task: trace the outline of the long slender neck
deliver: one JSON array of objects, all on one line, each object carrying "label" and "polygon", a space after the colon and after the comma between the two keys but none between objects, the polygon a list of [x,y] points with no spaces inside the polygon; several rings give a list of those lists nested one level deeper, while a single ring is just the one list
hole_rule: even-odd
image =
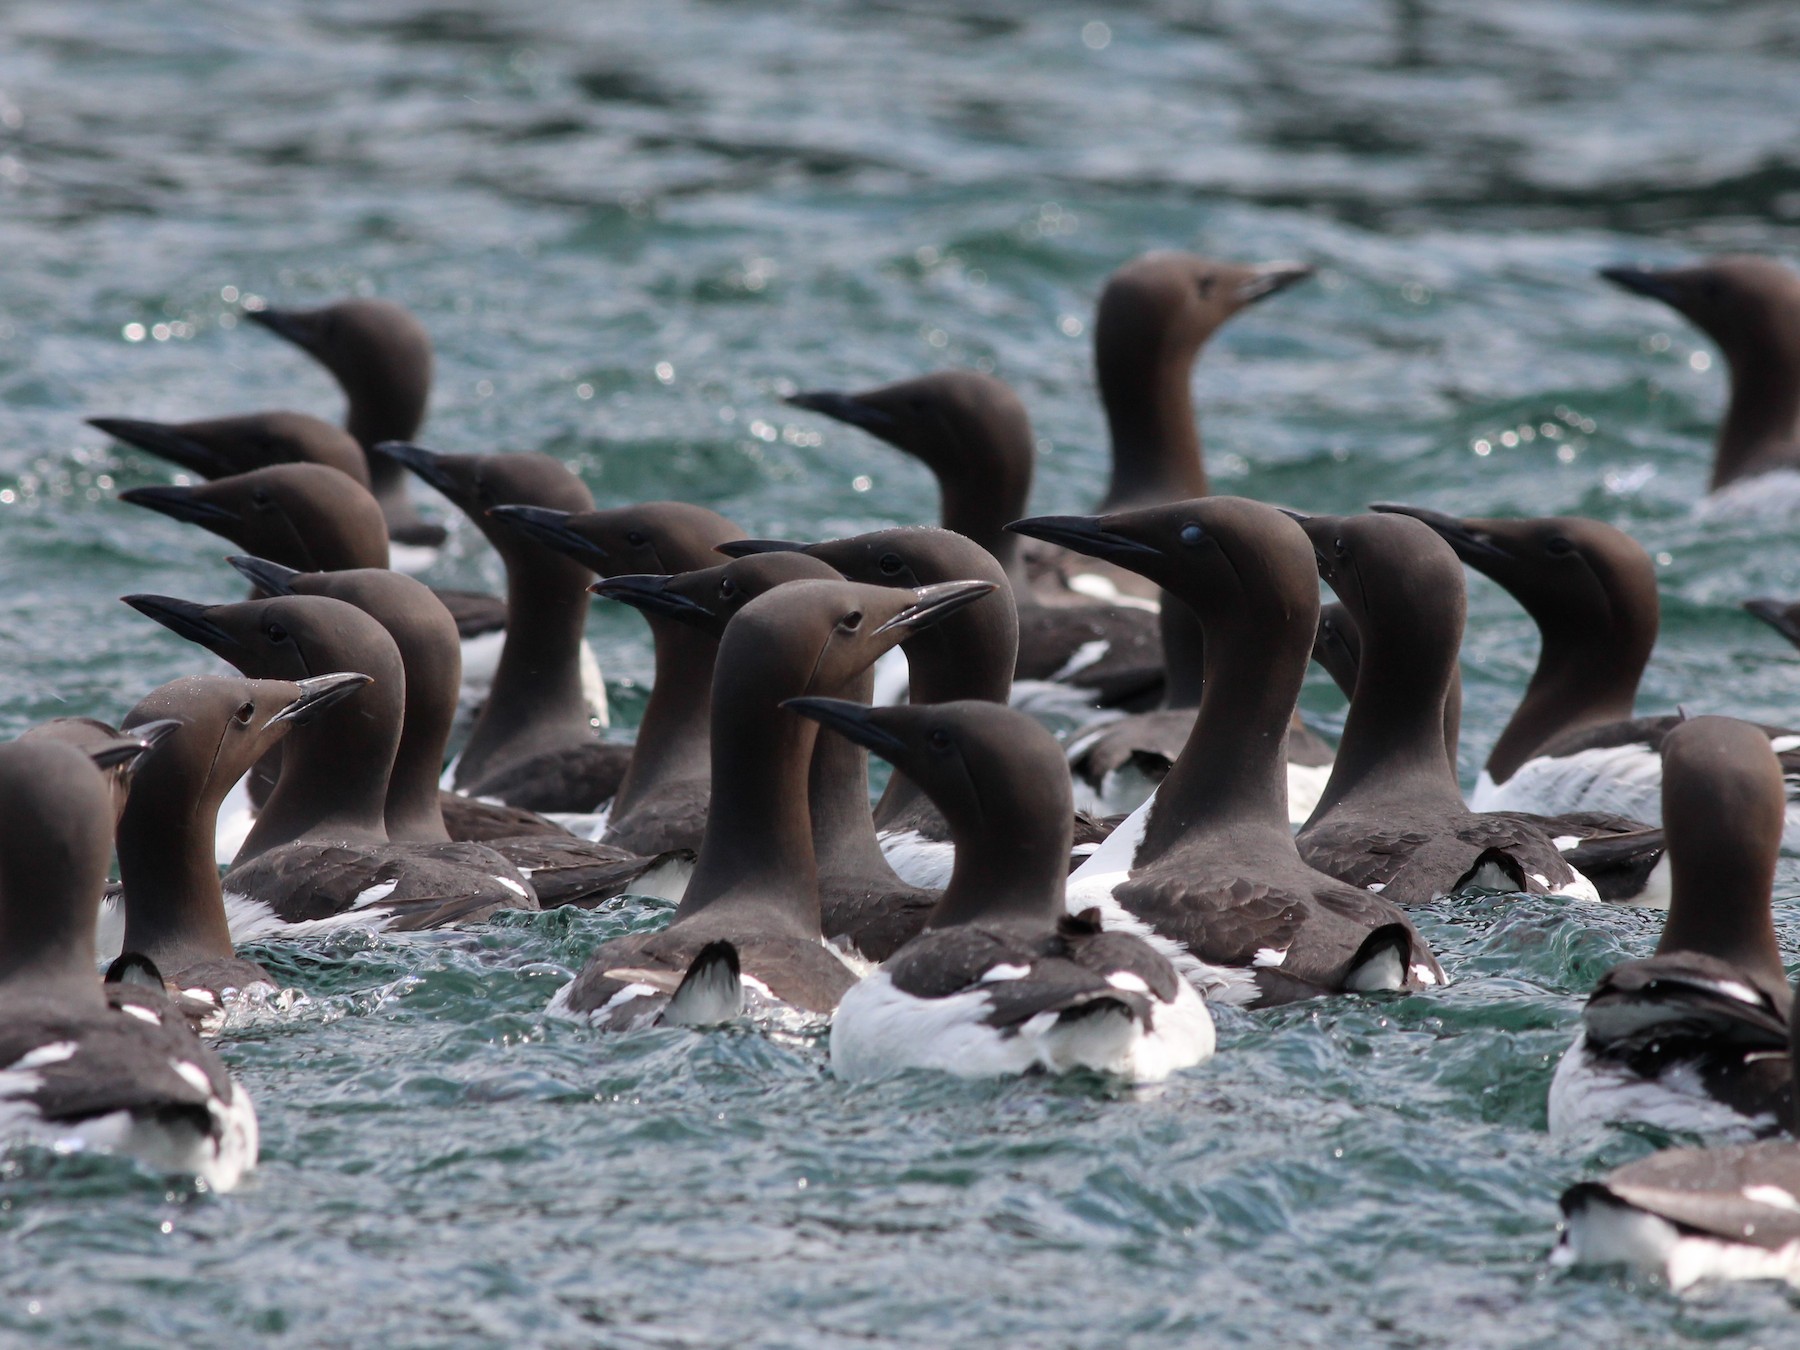
[{"label": "long slender neck", "polygon": [[1098,374],[1111,435],[1112,469],[1108,491],[1099,508],[1106,511],[1202,496],[1208,491],[1191,391],[1192,366],[1197,352],[1181,351],[1159,353],[1154,361],[1143,366],[1123,361],[1103,363]]},{"label": "long slender neck", "polygon": [[0,903],[0,1002],[9,996],[52,998],[58,1002],[78,1002],[96,1009],[104,1004],[94,966],[98,904],[96,893],[86,893],[79,877],[73,875],[45,878],[33,868],[29,885],[20,884],[20,876],[10,877],[5,903]]},{"label": "long slender neck", "polygon": [[1774,876],[1773,860],[1754,856],[1754,850],[1729,848],[1681,849],[1673,839],[1668,854],[1671,867],[1671,905],[1655,954],[1662,955],[1686,951],[1711,955],[1759,975],[1771,986],[1786,987],[1786,975],[1770,916],[1768,899]]},{"label": "long slender neck", "polygon": [[730,680],[715,678],[712,705],[711,802],[699,856],[676,915],[677,922],[711,910],[750,908],[801,937],[818,938],[822,932],[817,867],[807,802],[809,767],[818,724],[778,707],[780,700],[801,690],[777,687],[762,671],[740,664]]},{"label": "long slender neck", "polygon": [[294,842],[376,845],[388,842],[385,820],[387,786],[399,740],[403,708],[403,677],[396,671],[365,687],[312,722],[293,729],[283,743],[281,775],[233,863],[243,863],[275,847]]},{"label": "long slender neck", "polygon": [[1445,702],[1454,675],[1461,625],[1444,625],[1442,631],[1428,634],[1419,626],[1410,631],[1414,649],[1403,652],[1390,651],[1389,635],[1361,616],[1362,650],[1355,688],[1328,782],[1309,824],[1324,820],[1335,810],[1349,803],[1372,809],[1385,800],[1426,803],[1455,815],[1465,810],[1453,766],[1446,754]]},{"label": "long slender neck", "polygon": [[1158,619],[1165,670],[1165,693],[1163,706],[1168,709],[1197,708],[1201,703],[1205,685],[1204,657],[1205,653],[1204,633],[1198,617],[1187,603],[1164,591]]},{"label": "long slender neck", "polygon": [[406,673],[407,697],[403,727],[389,777],[384,809],[386,832],[393,842],[443,843],[449,839],[440,801],[440,778],[455,714],[456,690],[436,691],[426,687],[428,677],[415,678],[411,662]]},{"label": "long slender neck", "polygon": [[1200,834],[1248,830],[1267,833],[1293,851],[1287,804],[1286,744],[1289,721],[1298,698],[1317,623],[1317,599],[1312,598],[1259,628],[1233,618],[1207,625],[1205,688],[1192,733],[1157,793],[1136,858],[1138,866],[1153,862],[1182,840]]},{"label": "long slender neck", "polygon": [[1031,479],[1028,470],[1021,480],[1015,475],[997,475],[995,480],[971,483],[961,473],[938,473],[941,496],[941,520],[944,527],[970,539],[989,552],[999,562],[1016,594],[1027,595],[1029,582],[1020,551],[1021,537],[1005,531],[1004,525],[1026,514]]},{"label": "long slender neck", "polygon": [[662,783],[704,776],[709,768],[712,673],[719,645],[715,636],[670,619],[649,615],[655,654],[654,684],[642,718],[629,766],[614,800],[613,819],[623,818],[644,795]]},{"label": "long slender neck", "polygon": [[1596,641],[1595,633],[1543,625],[1540,657],[1524,696],[1489,755],[1486,767],[1493,782],[1503,783],[1541,746],[1553,737],[1582,728],[1630,718],[1646,657],[1627,642]]},{"label": "long slender neck", "polygon": [[[1796,379],[1796,363],[1784,343],[1758,343],[1730,355],[1731,393],[1718,438],[1710,489],[1716,490],[1752,469],[1759,471],[1770,466],[1760,462],[1774,449],[1793,446],[1800,437],[1800,380]],[[1800,458],[1800,451],[1789,451],[1788,459]]]},{"label": "long slender neck", "polygon": [[[1072,838],[1073,802],[1066,792],[1061,806],[1038,813],[1001,811],[994,817],[974,821],[948,817],[954,848],[953,872],[944,893],[927,918],[928,929],[977,922],[1020,922],[1052,928],[1062,912]],[[1067,774],[1060,765],[1046,767],[1046,772]]]},{"label": "long slender neck", "polygon": [[587,569],[542,550],[543,557],[508,557],[508,622],[504,644],[487,701],[471,732],[455,775],[458,787],[475,782],[488,771],[569,742],[594,736],[581,684],[580,651],[587,610]]},{"label": "long slender neck", "polygon": [[[973,699],[1007,704],[1017,658],[1018,626],[1016,610],[1004,603],[1006,597],[997,593],[972,604],[911,637],[901,646],[909,664],[909,703],[928,704]],[[900,770],[895,769],[875,809],[874,824],[884,828],[918,807],[926,795]]]},{"label": "long slender neck", "polygon": [[174,784],[165,789],[145,775],[135,783],[117,830],[117,851],[126,912],[124,951],[142,953],[170,974],[200,960],[229,957],[234,954],[214,852],[218,810],[229,784],[204,784],[198,797]]},{"label": "long slender neck", "polygon": [[[896,887],[903,885],[882,854],[870,806],[867,751],[841,736],[830,734],[818,736],[812,755],[808,797],[814,849],[820,877],[848,878]],[[829,694],[865,704],[872,700],[874,677],[870,669]]]}]

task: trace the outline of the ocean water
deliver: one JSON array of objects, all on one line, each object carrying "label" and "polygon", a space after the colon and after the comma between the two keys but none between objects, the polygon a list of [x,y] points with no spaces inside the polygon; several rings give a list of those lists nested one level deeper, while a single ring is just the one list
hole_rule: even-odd
[{"label": "ocean water", "polygon": [[[1665,624],[1641,703],[1791,722],[1800,712],[1800,655],[1737,608],[1747,595],[1800,593],[1794,516],[1696,517],[1725,380],[1714,349],[1674,316],[1596,280],[1598,265],[1800,245],[1800,10],[1724,0],[1073,5],[1015,0],[781,4],[203,0],[15,0],[0,19],[0,736],[61,712],[117,717],[154,684],[197,668],[195,651],[116,602],[133,589],[211,600],[239,592],[220,541],[113,500],[168,467],[109,446],[83,416],[184,418],[281,405],[336,416],[336,391],[307,360],[238,317],[247,298],[303,305],[358,291],[396,297],[423,315],[440,357],[426,444],[453,450],[547,449],[579,468],[603,503],[672,496],[714,505],[754,534],[831,535],[935,514],[927,472],[850,429],[783,407],[784,390],[868,385],[949,364],[993,368],[1022,392],[1042,443],[1036,509],[1083,510],[1105,479],[1087,326],[1106,272],[1148,247],[1316,263],[1319,277],[1234,320],[1201,360],[1195,387],[1215,488],[1332,512],[1387,498],[1470,512],[1593,514],[1629,529],[1658,556]],[[471,932],[265,946],[255,954],[311,1000],[297,1016],[238,1027],[222,1047],[262,1110],[264,1164],[239,1192],[218,1198],[98,1160],[0,1159],[0,1345],[897,1345],[1792,1345],[1800,1309],[1766,1286],[1673,1297],[1650,1281],[1549,1271],[1560,1189],[1669,1141],[1637,1130],[1564,1146],[1546,1137],[1544,1095],[1586,989],[1605,966],[1655,943],[1655,915],[1500,899],[1420,916],[1456,983],[1433,997],[1346,1000],[1222,1018],[1218,1059],[1144,1094],[1093,1081],[836,1083],[818,1037],[660,1031],[607,1039],[545,1021],[543,1005],[600,938],[661,919],[655,905],[507,918]],[[1472,577],[1463,773],[1470,782],[1535,659],[1532,625],[1494,586]],[[590,628],[626,735],[652,666],[641,619],[597,605]],[[496,560],[456,519],[434,581],[496,585]],[[1785,863],[1776,902],[1785,951],[1800,954],[1794,866]],[[1330,735],[1343,702],[1315,676],[1303,710]]]}]

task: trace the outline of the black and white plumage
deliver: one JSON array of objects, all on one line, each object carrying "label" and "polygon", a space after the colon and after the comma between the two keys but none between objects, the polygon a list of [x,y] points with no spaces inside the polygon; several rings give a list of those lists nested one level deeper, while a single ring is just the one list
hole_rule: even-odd
[{"label": "black and white plumage", "polygon": [[92,963],[98,900],[108,864],[113,815],[109,789],[87,757],[70,745],[40,739],[0,746],[0,980],[0,1140],[68,1151],[99,1151],[129,1156],[152,1170],[197,1176],[215,1190],[229,1190],[256,1163],[258,1136],[254,1107],[217,1058],[191,1031],[184,1016],[152,990],[124,1006],[109,1006]]},{"label": "black and white plumage", "polygon": [[1301,861],[1288,824],[1285,739],[1316,633],[1318,586],[1311,545],[1297,523],[1273,507],[1235,498],[1207,498],[1097,517],[1049,517],[1017,522],[1012,528],[1138,569],[1191,607],[1203,624],[1207,655],[1206,686],[1192,735],[1154,798],[1131,817],[1070,877],[1065,900],[1071,913],[1097,906],[1106,924],[1150,937],[1210,999],[1267,1005],[1333,992],[1426,987],[1443,983],[1443,971],[1402,910],[1378,895],[1334,880]]},{"label": "black and white plumage", "polygon": [[[1469,800],[1473,810],[1558,816],[1580,812],[1605,812],[1654,825],[1661,824],[1662,739],[1683,720],[1679,713],[1638,717],[1634,710],[1638,686],[1658,634],[1659,608],[1654,564],[1644,549],[1622,531],[1598,521],[1575,517],[1509,519],[1460,518],[1420,507],[1378,504],[1371,509],[1419,518],[1444,538],[1464,562],[1505,588],[1536,622],[1542,639],[1539,658],[1524,696],[1493,747]],[[1764,733],[1778,754],[1800,749],[1800,731],[1765,726]],[[1790,804],[1785,846],[1800,847],[1800,806]]]},{"label": "black and white plumage", "polygon": [[842,686],[910,632],[988,591],[987,583],[954,583],[914,592],[856,585],[845,581],[809,580],[779,586],[747,604],[731,618],[721,639],[712,694],[711,809],[695,870],[671,925],[662,932],[604,942],[551,1007],[608,1030],[656,1021],[705,949],[728,943],[739,961],[738,983],[800,1013],[828,1014],[856,977],[824,939],[806,787],[817,726],[780,707],[782,700]]},{"label": "black and white plumage", "polygon": [[1559,1064],[1548,1095],[1551,1132],[1575,1136],[1616,1122],[1638,1122],[1715,1139],[1742,1140],[1781,1128],[1790,1116],[1793,1086],[1788,1047],[1792,1001],[1770,915],[1770,895],[1782,828],[1784,798],[1780,769],[1760,729],[1731,719],[1704,716],[1683,724],[1665,738],[1662,789],[1673,896],[1657,952],[1606,972],[1583,1009],[1581,1033]]},{"label": "black and white plumage", "polygon": [[1210,1057],[1214,1048],[1214,1027],[1204,1004],[1167,959],[1139,937],[1102,930],[1097,913],[1065,914],[1061,895],[1070,848],[1072,794],[1060,747],[1040,725],[1022,713],[992,702],[972,700],[877,709],[837,699],[807,698],[787,705],[894,763],[936,801],[952,828],[957,846],[955,871],[921,931],[846,995],[832,1018],[831,1055],[834,1073],[853,1081],[921,1067],[968,1077],[1083,1068],[1151,1082]]},{"label": "black and white plumage", "polygon": [[1555,1265],[1626,1266],[1662,1277],[1677,1294],[1701,1283],[1768,1279],[1800,1286],[1800,1143],[1786,1139],[1709,1149],[1668,1149],[1617,1169],[1600,1181],[1576,1184],[1561,1196],[1562,1232],[1551,1259]]},{"label": "black and white plumage", "polygon": [[1317,809],[1296,838],[1301,857],[1319,870],[1403,905],[1428,903],[1470,885],[1599,900],[1591,884],[1569,867],[1550,836],[1522,818],[1471,813],[1463,801],[1444,738],[1446,702],[1458,693],[1454,673],[1467,610],[1461,567],[1452,549],[1426,525],[1403,515],[1302,518],[1321,576],[1338,593],[1360,637],[1360,657],[1353,696],[1331,775]]}]

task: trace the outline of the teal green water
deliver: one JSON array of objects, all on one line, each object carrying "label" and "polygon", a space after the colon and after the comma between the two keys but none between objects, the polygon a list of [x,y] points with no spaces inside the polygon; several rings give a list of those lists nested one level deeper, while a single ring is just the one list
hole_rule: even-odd
[{"label": "teal green water", "polygon": [[[1794,720],[1800,657],[1735,607],[1748,594],[1800,594],[1792,521],[1696,521],[1723,377],[1706,344],[1655,306],[1598,284],[1595,266],[1734,248],[1790,253],[1800,238],[1800,13],[1780,3],[1355,3],[1263,5],[508,3],[19,0],[0,16],[0,735],[61,712],[117,716],[153,684],[195,668],[193,651],[116,603],[132,589],[220,599],[238,590],[217,541],[111,500],[166,467],[107,448],[83,415],[177,418],[280,405],[336,414],[327,378],[236,315],[235,294],[300,305],[363,289],[402,299],[425,317],[441,356],[427,443],[451,450],[546,449],[576,464],[604,503],[667,495],[713,504],[755,534],[829,535],[935,513],[925,470],[778,401],[790,387],[872,384],[944,364],[989,364],[1024,394],[1044,444],[1037,508],[1083,509],[1103,482],[1104,444],[1084,331],[1105,273],[1149,246],[1318,263],[1321,278],[1239,318],[1208,351],[1195,380],[1215,487],[1330,512],[1385,497],[1469,510],[1590,513],[1626,526],[1660,557],[1666,624],[1642,703]],[[1348,1001],[1224,1018],[1218,1059],[1142,1096],[1089,1081],[835,1083],[817,1040],[658,1031],[606,1040],[543,1020],[544,1003],[596,942],[654,911],[516,917],[470,933],[259,948],[313,1002],[293,1019],[246,1028],[223,1047],[262,1110],[264,1166],[230,1197],[198,1196],[106,1162],[0,1161],[0,1344],[99,1345],[1326,1345],[1792,1344],[1796,1308],[1767,1287],[1682,1298],[1617,1276],[1553,1276],[1545,1267],[1561,1187],[1664,1141],[1629,1131],[1579,1149],[1546,1138],[1543,1096],[1585,990],[1604,966],[1654,943],[1653,916],[1499,901],[1421,918],[1457,984],[1433,998]],[[1530,672],[1532,628],[1498,590],[1473,581],[1463,772],[1470,778]],[[641,620],[597,607],[591,627],[625,725],[651,668]],[[458,529],[434,580],[495,584],[499,571],[472,530]],[[1791,865],[1777,911],[1786,951],[1800,952]],[[1343,705],[1317,678],[1304,707],[1330,733]]]}]

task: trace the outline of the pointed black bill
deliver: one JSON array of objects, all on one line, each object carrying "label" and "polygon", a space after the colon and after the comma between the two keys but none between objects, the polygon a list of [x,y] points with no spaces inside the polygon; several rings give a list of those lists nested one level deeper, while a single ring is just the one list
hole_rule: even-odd
[{"label": "pointed black bill", "polygon": [[485,513],[490,517],[502,521],[526,537],[546,546],[597,572],[609,554],[569,525],[570,512],[530,505],[513,504],[492,507]]},{"label": "pointed black bill", "polygon": [[214,530],[239,523],[239,517],[235,512],[216,504],[197,499],[191,488],[177,485],[157,485],[130,489],[120,493],[118,500],[147,508],[176,520]]},{"label": "pointed black bill", "polygon": [[237,572],[259,590],[270,596],[294,595],[293,580],[305,573],[266,559],[243,556],[228,556],[226,560]]},{"label": "pointed black bill", "polygon": [[1395,503],[1370,503],[1369,510],[1376,513],[1410,516],[1426,524],[1448,542],[1463,561],[1476,566],[1481,559],[1503,559],[1511,556],[1506,550],[1498,546],[1490,536],[1473,529],[1457,517],[1427,508]]},{"label": "pointed black bill", "polygon": [[670,577],[656,574],[629,574],[598,581],[589,587],[590,592],[602,597],[619,601],[649,614],[676,619],[710,629],[715,627],[718,616],[705,606],[685,595],[669,589]]},{"label": "pointed black bill", "polygon": [[1240,303],[1251,304],[1283,291],[1314,275],[1315,269],[1310,265],[1294,262],[1278,262],[1262,266],[1253,277],[1239,285],[1237,294]]},{"label": "pointed black bill", "polygon": [[113,418],[89,418],[87,423],[122,443],[155,455],[212,480],[240,470],[216,451],[169,426],[158,422]]},{"label": "pointed black bill", "polygon": [[1800,606],[1770,598],[1762,597],[1744,601],[1742,607],[1748,612],[1768,624],[1795,646],[1800,647]]},{"label": "pointed black bill", "polygon": [[425,483],[454,500],[458,495],[456,481],[442,463],[443,456],[415,443],[395,440],[381,442],[371,447],[372,453],[394,460],[412,471]]},{"label": "pointed black bill", "polygon": [[145,749],[153,748],[176,732],[185,723],[172,717],[148,721],[129,728],[128,734],[143,743]]},{"label": "pointed black bill", "polygon": [[1043,540],[1085,555],[1118,562],[1129,568],[1131,559],[1160,556],[1158,549],[1102,527],[1100,517],[1068,515],[1032,517],[1012,522],[1005,527],[1007,531]]},{"label": "pointed black bill", "polygon": [[1611,266],[1598,269],[1598,275],[1622,289],[1654,299],[1679,309],[1679,291],[1662,273],[1653,270],[1624,266]]},{"label": "pointed black bill", "polygon": [[790,405],[817,412],[841,422],[855,426],[877,436],[884,436],[897,428],[897,421],[891,414],[867,404],[856,396],[836,391],[806,391],[787,396],[783,401]]},{"label": "pointed black bill", "polygon": [[140,737],[135,728],[117,739],[96,747],[88,751],[91,762],[98,768],[104,770],[133,766],[139,758],[151,749],[151,743]]},{"label": "pointed black bill", "polygon": [[906,750],[905,742],[874,722],[878,709],[852,701],[825,697],[807,696],[784,700],[781,706],[814,721],[891,762]]},{"label": "pointed black bill", "polygon": [[315,326],[297,313],[273,308],[245,311],[245,317],[310,354],[316,354],[318,342]]},{"label": "pointed black bill", "polygon": [[135,594],[122,597],[123,602],[182,637],[204,647],[230,661],[234,652],[242,652],[242,646],[237,638],[213,622],[208,616],[214,607],[171,597],[148,594]]},{"label": "pointed black bill", "polygon": [[734,559],[757,554],[785,552],[804,552],[812,546],[806,542],[772,539],[738,539],[716,545],[714,551]]},{"label": "pointed black bill", "polygon": [[369,675],[353,672],[340,672],[295,681],[300,692],[293,702],[270,719],[270,724],[287,723],[303,724],[374,680]]},{"label": "pointed black bill", "polygon": [[877,635],[896,630],[916,631],[931,626],[951,614],[998,589],[995,583],[973,580],[964,580],[927,585],[914,591],[915,600],[875,630]]}]

